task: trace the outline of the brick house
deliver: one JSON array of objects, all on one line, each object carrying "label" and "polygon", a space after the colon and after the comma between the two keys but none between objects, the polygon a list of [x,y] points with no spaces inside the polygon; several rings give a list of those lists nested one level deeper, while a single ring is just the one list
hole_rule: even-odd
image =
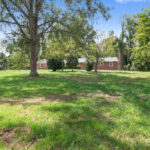
[{"label": "brick house", "polygon": [[47,69],[47,60],[45,59],[41,59],[43,60],[39,60],[37,63],[37,69]]},{"label": "brick house", "polygon": [[[117,70],[118,68],[118,58],[116,57],[107,57],[102,59],[103,61],[102,62],[98,64],[98,70]],[[78,60],[79,62],[80,67],[81,65],[81,69],[85,70],[85,68],[86,58],[79,58]]]}]

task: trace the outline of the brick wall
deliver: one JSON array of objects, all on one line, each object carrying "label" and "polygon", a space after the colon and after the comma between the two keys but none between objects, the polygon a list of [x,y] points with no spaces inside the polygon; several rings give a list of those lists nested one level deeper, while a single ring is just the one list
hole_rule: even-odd
[{"label": "brick wall", "polygon": [[47,69],[47,64],[44,63],[42,67],[41,68],[41,64],[39,62],[37,65],[37,69]]},{"label": "brick wall", "polygon": [[[99,70],[117,70],[118,68],[118,62],[113,62],[113,66],[111,66],[110,67],[109,62],[105,62],[100,66],[99,64],[98,69]],[[85,69],[85,63],[80,63],[81,69]]]},{"label": "brick wall", "polygon": [[85,67],[85,63],[79,63],[81,67],[81,69],[83,69],[84,71]]}]

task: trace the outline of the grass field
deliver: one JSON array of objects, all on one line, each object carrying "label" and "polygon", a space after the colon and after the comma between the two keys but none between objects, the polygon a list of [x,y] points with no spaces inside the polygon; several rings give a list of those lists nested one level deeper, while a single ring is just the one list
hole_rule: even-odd
[{"label": "grass field", "polygon": [[30,71],[0,71],[0,150],[71,150],[150,150],[150,73],[146,72],[136,72],[102,71],[97,73],[80,71],[70,72],[61,72],[39,71],[40,75],[44,78],[26,78]]}]

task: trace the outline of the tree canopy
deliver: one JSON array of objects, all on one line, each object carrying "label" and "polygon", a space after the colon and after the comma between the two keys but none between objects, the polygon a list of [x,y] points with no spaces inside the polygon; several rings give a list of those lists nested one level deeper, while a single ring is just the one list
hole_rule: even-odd
[{"label": "tree canopy", "polygon": [[[48,0],[0,0],[0,22],[2,26],[8,25],[14,28],[10,28],[13,36],[18,35],[19,35],[27,40],[29,44],[30,48],[30,67],[31,69],[30,76],[34,76],[33,77],[38,75],[36,68],[36,64],[38,55],[38,51],[37,50],[38,44],[42,36],[48,32],[54,32],[59,31],[56,26],[56,24],[60,24],[63,28],[64,30],[71,29],[71,30],[75,35],[74,31],[78,29],[77,26],[72,26],[76,28],[69,27],[68,24],[74,16],[76,16],[80,18],[85,18],[87,19],[94,16],[95,14],[99,14],[103,17],[107,19],[110,17],[109,10],[109,8],[105,7],[102,1],[100,0],[64,0],[60,2],[53,0],[54,1]],[[62,4],[65,7],[61,7]]]}]

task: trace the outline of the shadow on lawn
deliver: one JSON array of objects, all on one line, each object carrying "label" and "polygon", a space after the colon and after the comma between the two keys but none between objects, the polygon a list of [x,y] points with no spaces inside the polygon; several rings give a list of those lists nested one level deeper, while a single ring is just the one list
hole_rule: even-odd
[{"label": "shadow on lawn", "polygon": [[[112,109],[116,107],[116,102],[111,102],[105,99],[94,99],[92,100],[86,99],[83,105],[79,105],[77,100],[75,100],[70,103],[60,103],[57,105],[45,105],[41,107],[42,111],[46,112],[50,115],[52,113],[56,114],[61,114],[58,121],[51,125],[49,124],[36,124],[36,123],[31,126],[33,133],[31,136],[31,139],[35,139],[37,140],[42,138],[41,142],[37,144],[37,149],[50,149],[83,149],[87,150],[106,149],[123,149],[121,150],[140,149],[145,150],[149,147],[140,142],[136,145],[126,142],[122,140],[122,141],[116,136],[110,134],[118,127],[114,120],[116,119],[111,116],[106,116],[105,113],[107,113],[100,109],[104,108],[102,107],[107,107],[108,109]],[[49,141],[51,145],[45,145]]]},{"label": "shadow on lawn", "polygon": [[[149,87],[150,83],[149,79],[123,77],[110,74],[106,75],[102,73],[98,73],[93,75],[97,77],[97,82],[78,82],[71,77],[70,75],[70,79],[57,76],[50,76],[47,78],[29,79],[22,76],[13,76],[0,78],[0,99],[14,98],[18,99],[15,104],[20,104],[19,98],[30,98],[40,96],[44,97],[47,99],[55,99],[51,95],[58,95],[62,97],[59,104],[56,105],[46,104],[41,105],[41,110],[51,115],[51,113],[56,114],[60,114],[60,118],[54,124],[37,122],[31,123],[30,126],[33,132],[29,134],[29,139],[34,140],[41,140],[37,145],[37,149],[87,149],[91,150],[96,149],[102,149],[106,148],[111,149],[122,149],[126,150],[133,149],[140,149],[145,150],[149,148],[141,142],[136,145],[132,146],[134,145],[122,141],[114,136],[111,136],[111,132],[117,128],[117,124],[112,116],[105,116],[105,113],[102,108],[105,107],[108,109],[112,109],[116,107],[116,101],[109,101],[105,99],[99,98],[91,98],[93,99],[83,98],[85,99],[84,103],[79,102],[79,98],[73,98],[66,101],[67,97],[63,97],[66,93],[70,96],[74,94],[85,93],[96,93],[101,92],[109,94],[118,95],[122,95],[121,100],[126,103],[130,103],[135,105],[145,116],[149,116],[150,112],[149,113],[150,105],[146,103],[150,97]],[[42,103],[25,103],[27,102],[21,104],[27,107],[36,104],[40,105]],[[143,95],[145,98],[143,101],[141,98]],[[145,124],[140,124],[141,126],[145,126]],[[0,116],[0,120],[2,119]]]},{"label": "shadow on lawn", "polygon": [[[129,149],[130,147],[125,143],[123,143],[109,135],[114,128],[116,128],[116,126],[113,120],[113,118],[110,118],[105,116],[103,111],[98,111],[103,107],[113,107],[116,105],[113,103],[108,101],[103,99],[104,100],[94,99],[95,103],[93,104],[92,100],[88,100],[86,101],[85,101],[84,105],[78,105],[78,99],[77,101],[75,100],[70,103],[61,103],[58,105],[46,105],[41,107],[42,111],[49,113],[60,114],[61,114],[59,121],[52,125],[46,124],[45,123],[42,127],[40,124],[34,124],[32,127],[33,132],[32,139],[39,139],[42,137],[44,140],[38,144],[37,143],[37,147],[39,147],[42,149],[83,149],[90,150],[97,149],[103,146],[111,149],[113,146],[114,148],[118,147],[122,149]],[[49,147],[45,147],[45,145],[49,140],[53,146]]]}]

